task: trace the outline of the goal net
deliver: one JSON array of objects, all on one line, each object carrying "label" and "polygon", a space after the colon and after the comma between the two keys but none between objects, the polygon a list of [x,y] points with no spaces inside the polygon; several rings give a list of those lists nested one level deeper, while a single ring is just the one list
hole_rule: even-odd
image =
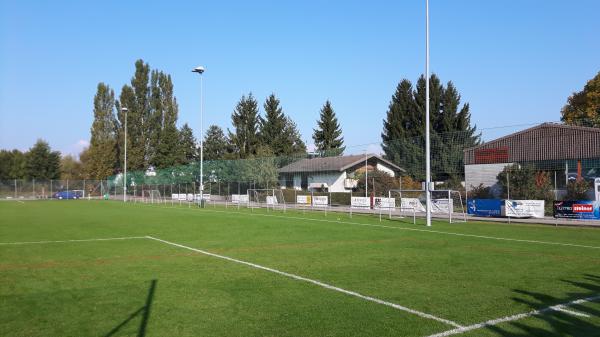
[{"label": "goal net", "polygon": [[143,190],[143,201],[146,203],[152,203],[150,204],[158,203],[162,203],[163,201],[161,197],[160,191],[156,189],[152,189],[154,190]]},{"label": "goal net", "polygon": [[278,209],[285,211],[286,207],[284,196],[282,191],[278,189],[248,189],[247,193],[248,199],[247,207],[252,208],[264,208],[273,210]]},{"label": "goal net", "polygon": [[[390,190],[388,200],[385,204],[387,208],[390,218],[397,217],[401,218],[408,217],[412,217],[415,224],[417,216],[421,217],[426,215],[426,192],[423,190]],[[451,223],[456,222],[466,222],[466,212],[463,198],[459,191],[451,190],[436,190],[431,192],[431,209],[432,217],[446,219]]]}]

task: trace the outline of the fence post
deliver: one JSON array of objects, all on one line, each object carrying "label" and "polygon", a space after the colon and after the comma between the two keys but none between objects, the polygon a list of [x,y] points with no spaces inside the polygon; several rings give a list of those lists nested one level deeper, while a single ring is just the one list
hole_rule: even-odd
[{"label": "fence post", "polygon": [[18,180],[14,179],[14,198],[17,199],[17,181]]},{"label": "fence post", "polygon": [[33,199],[35,199],[35,179],[34,177],[32,181],[33,181],[32,187]]}]

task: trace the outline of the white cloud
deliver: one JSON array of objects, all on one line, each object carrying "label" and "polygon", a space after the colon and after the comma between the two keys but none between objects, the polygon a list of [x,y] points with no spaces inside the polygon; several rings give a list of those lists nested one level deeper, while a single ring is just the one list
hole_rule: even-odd
[{"label": "white cloud", "polygon": [[63,155],[71,155],[76,158],[78,158],[80,153],[86,148],[89,146],[89,141],[82,139],[81,139],[68,147],[67,151],[63,152]]}]

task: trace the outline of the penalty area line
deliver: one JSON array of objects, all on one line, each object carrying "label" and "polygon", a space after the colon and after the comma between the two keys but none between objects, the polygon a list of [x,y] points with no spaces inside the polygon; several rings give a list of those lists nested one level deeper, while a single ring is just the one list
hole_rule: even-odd
[{"label": "penalty area line", "polygon": [[16,245],[39,244],[61,243],[80,242],[103,241],[125,240],[136,239],[148,239],[144,236],[136,236],[134,237],[121,237],[105,238],[83,239],[62,240],[50,241],[40,241],[18,242],[0,242],[0,245]]},{"label": "penalty area line", "polygon": [[555,311],[576,316],[585,317],[589,317],[589,315],[565,309],[573,305],[574,305],[597,301],[600,301],[600,295],[575,300],[568,302],[528,312],[486,321],[468,326],[461,327],[428,336],[429,337],[445,337],[464,333],[470,331],[492,326],[507,322],[515,321],[533,316],[537,316],[545,314],[551,311]]},{"label": "penalty area line", "polygon": [[434,320],[458,328],[462,328],[461,324],[419,311],[386,301],[334,286],[320,281],[289,273],[268,267],[222,255],[217,254],[168,241],[147,235],[147,238],[173,246],[189,250],[209,256],[248,266],[254,268],[270,272],[296,280],[306,282],[324,288],[362,299],[368,301],[387,306],[399,310],[413,314],[423,318]]}]

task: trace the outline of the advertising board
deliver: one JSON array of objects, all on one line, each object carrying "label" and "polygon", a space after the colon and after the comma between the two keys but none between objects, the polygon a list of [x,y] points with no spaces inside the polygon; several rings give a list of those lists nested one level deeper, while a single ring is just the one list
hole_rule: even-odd
[{"label": "advertising board", "polygon": [[468,214],[485,217],[498,217],[502,215],[501,211],[504,201],[505,200],[499,199],[468,199],[467,204],[467,210]]},{"label": "advertising board", "polygon": [[374,200],[374,209],[386,209],[395,208],[395,198],[375,197]]},{"label": "advertising board", "polygon": [[297,195],[296,198],[296,203],[299,204],[306,205],[310,205],[312,201],[311,200],[311,195]]},{"label": "advertising board", "polygon": [[351,197],[351,208],[370,209],[370,198],[368,197]]},{"label": "advertising board", "polygon": [[328,196],[312,196],[312,203],[314,207],[327,207],[329,203],[329,199]]},{"label": "advertising board", "polygon": [[579,219],[584,220],[600,220],[600,202],[596,202],[589,200],[579,200],[575,201],[571,200],[572,201],[555,201],[553,205],[553,213],[555,218]]},{"label": "advertising board", "polygon": [[544,218],[544,212],[545,200],[505,200],[502,210],[502,215],[510,217],[525,217]]},{"label": "advertising board", "polygon": [[248,195],[246,194],[232,194],[231,198],[231,202],[235,204],[247,204],[249,200]]}]

